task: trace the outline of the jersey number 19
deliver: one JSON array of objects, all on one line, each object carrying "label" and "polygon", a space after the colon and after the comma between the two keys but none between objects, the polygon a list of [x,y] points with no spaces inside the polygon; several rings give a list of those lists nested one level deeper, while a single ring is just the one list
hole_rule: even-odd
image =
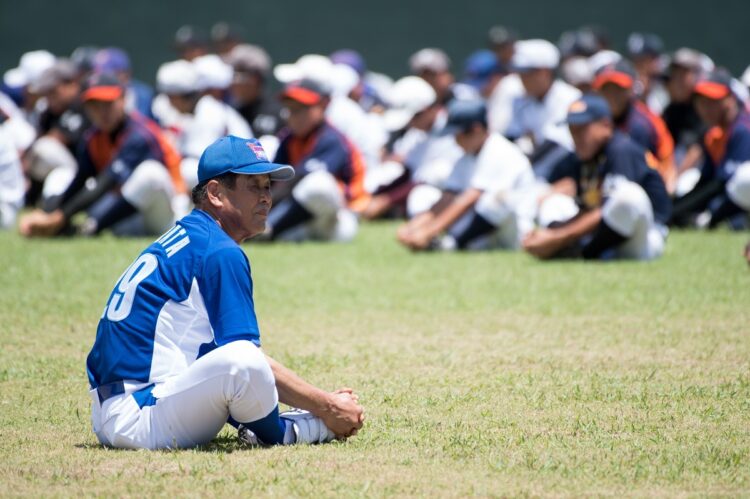
[{"label": "jersey number 19", "polygon": [[127,269],[118,282],[103,315],[106,315],[107,319],[113,322],[121,321],[127,318],[131,311],[138,286],[145,279],[157,268],[158,261],[155,255],[148,253],[144,253]]}]

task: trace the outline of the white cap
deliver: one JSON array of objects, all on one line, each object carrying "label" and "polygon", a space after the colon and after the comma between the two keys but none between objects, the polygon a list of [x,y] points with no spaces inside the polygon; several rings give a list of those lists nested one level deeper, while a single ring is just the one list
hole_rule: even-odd
[{"label": "white cap", "polygon": [[234,72],[233,68],[222,60],[218,55],[212,54],[196,57],[192,62],[198,74],[198,82],[199,90],[214,89],[225,89],[229,87],[232,81]]},{"label": "white cap", "polygon": [[598,71],[606,66],[613,65],[623,59],[622,55],[612,50],[602,50],[589,57],[588,59],[591,70],[594,74]]},{"label": "white cap", "polygon": [[345,64],[334,64],[331,74],[331,91],[333,95],[346,96],[356,87],[360,80],[359,74],[350,66]]},{"label": "white cap", "polygon": [[556,46],[547,40],[539,39],[530,39],[516,42],[514,45],[514,54],[511,63],[514,69],[518,70],[535,69],[555,69],[559,65],[560,57],[560,53]]},{"label": "white cap", "polygon": [[9,70],[5,72],[3,79],[7,86],[15,88],[24,87],[35,81],[46,70],[54,65],[56,61],[55,55],[45,50],[38,50],[25,53],[21,56],[18,67]]},{"label": "white cap", "polygon": [[301,57],[294,63],[288,64],[280,64],[274,67],[273,73],[276,79],[282,83],[289,83],[303,79],[310,79],[320,83],[331,84],[332,72],[334,66],[328,57],[317,54],[309,54]]},{"label": "white cap", "polygon": [[416,114],[424,110],[436,102],[437,97],[435,91],[426,81],[419,77],[415,76],[407,76],[399,80],[392,86],[388,95],[387,99],[391,107],[384,113],[384,123],[387,130],[392,131],[396,131],[404,128]]},{"label": "white cap", "polygon": [[750,87],[750,66],[748,66],[741,77],[742,82],[745,86]]},{"label": "white cap", "polygon": [[158,69],[156,78],[158,90],[163,93],[181,95],[192,93],[199,91],[199,76],[194,64],[188,61],[182,59],[162,64]]},{"label": "white cap", "polygon": [[445,52],[439,49],[433,48],[425,48],[413,54],[409,59],[409,64],[412,74],[418,74],[426,70],[439,73],[444,72],[449,70],[451,61]]},{"label": "white cap", "polygon": [[564,80],[574,86],[593,82],[594,72],[592,71],[587,57],[577,56],[569,59],[564,62],[561,67],[561,74]]}]

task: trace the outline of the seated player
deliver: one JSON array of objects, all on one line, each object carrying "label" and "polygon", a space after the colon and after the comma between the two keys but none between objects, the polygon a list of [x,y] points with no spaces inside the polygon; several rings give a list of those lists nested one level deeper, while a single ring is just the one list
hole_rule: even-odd
[{"label": "seated player", "polygon": [[[115,76],[104,73],[91,75],[82,96],[85,111],[93,125],[85,134],[78,156],[79,168],[72,182],[49,212],[37,210],[22,217],[18,228],[24,236],[54,236],[66,228],[77,213],[87,211],[89,216],[79,230],[85,235],[93,235],[111,227],[128,234],[160,233],[174,222],[172,203],[175,194],[185,192],[179,170],[179,156],[167,143],[156,124],[134,112],[126,113],[123,88]],[[93,186],[89,186],[89,179],[94,179]]]},{"label": "seated player", "polygon": [[304,79],[287,85],[281,95],[283,104],[288,113],[287,126],[277,152],[275,162],[293,165],[297,178],[286,187],[278,186],[274,192],[274,201],[276,205],[269,216],[267,236],[272,239],[299,240],[311,239],[343,242],[354,239],[359,224],[355,213],[363,210],[370,199],[364,188],[365,168],[358,150],[335,128],[327,122],[325,116],[330,93],[322,85],[313,80]]},{"label": "seated player", "polygon": [[518,248],[524,234],[532,228],[535,178],[528,160],[518,147],[500,135],[489,131],[487,127],[486,107],[482,100],[457,100],[449,103],[447,132],[455,134],[455,140],[465,153],[456,163],[442,190],[430,185],[419,185],[410,194],[408,203],[422,205],[425,209],[398,230],[398,238],[401,243],[414,250],[434,249],[487,249],[495,247]]},{"label": "seated player", "polygon": [[[363,425],[363,410],[350,388],[328,393],[309,384],[260,350],[260,334],[255,310],[250,263],[238,243],[263,231],[271,203],[271,180],[290,180],[295,172],[290,166],[269,163],[258,141],[228,135],[208,147],[200,159],[198,170],[199,183],[192,195],[196,208],[147,248],[123,274],[111,294],[98,325],[95,343],[87,359],[87,372],[91,389],[93,429],[101,444],[118,448],[187,448],[209,443],[228,421],[239,427],[241,442],[274,445],[322,443],[354,435]],[[302,409],[279,414],[279,401]]]},{"label": "seated player", "polygon": [[663,120],[649,109],[642,101],[638,100],[634,92],[634,85],[636,81],[635,71],[627,61],[621,60],[615,64],[605,66],[598,71],[592,86],[608,101],[616,128],[628,135],[631,139],[649,152],[649,163],[660,172],[669,193],[674,191],[676,179],[676,171],[674,163],[674,142]]},{"label": "seated player", "polygon": [[649,260],[659,257],[663,252],[667,231],[665,225],[670,215],[671,203],[661,178],[646,162],[646,151],[625,135],[615,130],[607,102],[600,96],[588,94],[572,104],[566,119],[575,144],[576,160],[559,165],[553,176],[552,191],[541,203],[538,216],[541,228],[530,233],[523,241],[524,250],[539,258],[546,259],[558,256],[581,256],[588,259],[611,257]]},{"label": "seated player", "polygon": [[674,214],[672,223],[679,226],[694,225],[701,227],[714,227],[728,219],[734,227],[742,227],[750,207],[750,116],[730,88],[731,76],[718,69],[696,83],[694,90],[694,100],[697,112],[708,129],[703,138],[703,162],[700,179],[692,191],[675,200]]}]

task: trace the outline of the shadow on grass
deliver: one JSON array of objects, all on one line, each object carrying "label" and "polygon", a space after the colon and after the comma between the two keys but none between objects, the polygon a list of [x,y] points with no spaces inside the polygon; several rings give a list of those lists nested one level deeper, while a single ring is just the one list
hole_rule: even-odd
[{"label": "shadow on grass", "polygon": [[[240,443],[236,436],[219,436],[207,444],[185,449],[161,449],[152,452],[172,453],[179,452],[192,452],[221,453],[230,454],[236,451],[257,451],[265,448],[261,446],[252,447]],[[112,452],[130,452],[139,450],[137,449],[124,449],[111,447],[98,443],[77,443],[74,447],[85,450],[96,449]]]}]

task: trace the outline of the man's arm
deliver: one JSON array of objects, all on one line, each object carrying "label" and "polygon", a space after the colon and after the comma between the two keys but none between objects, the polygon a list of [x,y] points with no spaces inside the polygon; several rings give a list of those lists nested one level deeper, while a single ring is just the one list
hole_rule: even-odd
[{"label": "man's arm", "polygon": [[601,221],[601,209],[599,208],[581,214],[566,225],[553,229],[539,229],[529,234],[523,241],[523,247],[526,251],[540,259],[547,259],[552,257],[561,250],[571,245],[586,235],[594,231]]},{"label": "man's arm", "polygon": [[355,435],[362,426],[364,421],[364,410],[358,403],[358,398],[351,389],[346,388],[332,392],[326,392],[308,383],[292,371],[266,354],[266,358],[270,365],[276,381],[276,385],[280,401],[285,404],[310,411],[314,415],[321,418],[329,429],[338,437],[343,438]]},{"label": "man's arm", "polygon": [[451,202],[431,218],[424,223],[412,233],[410,246],[415,249],[423,249],[427,247],[431,240],[447,229],[454,223],[476,203],[481,196],[482,190],[471,188],[454,197]]}]

